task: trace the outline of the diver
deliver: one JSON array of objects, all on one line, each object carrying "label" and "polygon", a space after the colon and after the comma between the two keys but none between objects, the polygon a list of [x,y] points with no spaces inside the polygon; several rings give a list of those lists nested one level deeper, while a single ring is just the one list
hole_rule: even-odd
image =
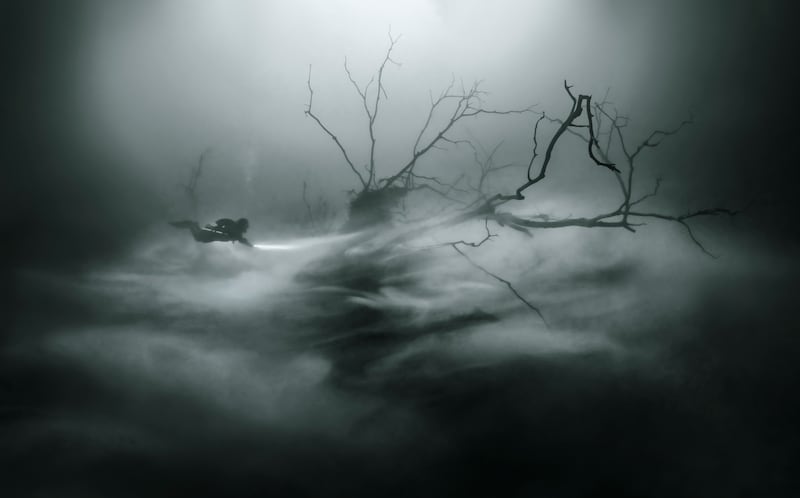
[{"label": "diver", "polygon": [[196,241],[206,243],[219,241],[226,242],[238,242],[253,248],[253,245],[243,236],[249,227],[249,221],[245,218],[241,218],[237,220],[227,218],[217,219],[214,225],[208,224],[201,228],[197,222],[189,220],[169,222],[170,225],[179,228],[188,228]]}]

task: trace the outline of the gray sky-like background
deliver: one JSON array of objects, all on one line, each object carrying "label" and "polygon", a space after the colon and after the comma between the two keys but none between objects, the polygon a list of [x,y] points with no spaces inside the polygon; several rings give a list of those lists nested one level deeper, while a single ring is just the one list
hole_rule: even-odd
[{"label": "gray sky-like background", "polygon": [[[0,493],[4,496],[661,496],[666,497],[799,496],[800,412],[792,400],[798,384],[798,226],[793,51],[797,37],[788,1],[700,0],[403,1],[29,0],[0,2],[0,165],[0,211],[5,265],[0,275],[11,286],[0,344]],[[660,196],[641,205],[666,214],[713,206],[750,207],[739,216],[692,221],[697,235],[719,259],[702,254],[680,224],[654,221],[636,231],[573,228],[522,233],[478,220],[421,231],[418,224],[349,233],[319,233],[306,223],[302,187],[344,211],[348,190],[358,186],[331,140],[305,115],[309,64],[313,66],[314,110],[345,143],[359,166],[365,162],[368,138],[360,103],[342,69],[344,57],[363,86],[385,55],[389,28],[400,39],[384,76],[388,97],[376,124],[379,176],[406,160],[427,111],[429,92],[438,93],[452,79],[483,80],[487,108],[535,108],[562,117],[571,104],[561,85],[567,79],[577,92],[609,97],[631,120],[627,138],[636,143],[654,128],[669,129],[692,113],[696,122],[640,158],[634,187],[644,194],[662,176]],[[529,215],[580,216],[618,207],[615,177],[590,162],[583,143],[567,135],[558,142],[546,180],[526,192],[526,201],[502,206]],[[199,186],[199,223],[247,215],[250,239],[264,250],[223,243],[199,244],[165,222],[191,216],[181,185],[205,150],[210,150]],[[471,138],[490,148],[504,139],[497,163],[527,164],[534,116],[487,117],[460,125],[452,138]],[[473,166],[469,150],[453,148],[428,155],[416,171],[451,178]],[[480,240],[486,227],[499,235],[459,256],[446,241]],[[513,189],[516,169],[493,179],[493,189]],[[521,296],[541,309],[542,318],[516,298]]]},{"label": "gray sky-like background", "polygon": [[[4,67],[4,141],[3,224],[20,235],[18,258],[38,260],[82,258],[111,251],[150,224],[181,215],[179,187],[203,150],[213,148],[200,193],[209,215],[247,216],[275,223],[300,207],[301,182],[341,206],[346,191],[356,185],[331,141],[305,116],[307,67],[312,64],[316,111],[360,158],[365,157],[367,140],[364,116],[341,66],[345,56],[361,84],[370,78],[386,50],[389,29],[402,36],[393,57],[403,65],[386,69],[389,98],[377,123],[379,168],[386,171],[406,157],[427,109],[429,92],[439,93],[453,75],[467,83],[482,79],[489,108],[520,108],[531,104],[559,116],[568,104],[561,85],[566,78],[579,91],[601,97],[608,88],[619,110],[633,118],[632,137],[642,137],[651,129],[669,127],[693,113],[697,124],[648,159],[653,176],[665,176],[664,200],[681,210],[705,203],[772,206],[757,217],[770,236],[797,232],[786,211],[794,177],[789,148],[792,80],[786,54],[791,46],[786,13],[780,2],[500,1],[327,2],[306,0],[295,2],[7,2],[2,6]],[[475,137],[488,146],[505,139],[504,161],[526,162],[532,118],[473,121],[458,133]],[[584,195],[592,191],[598,173],[565,166],[554,187]],[[431,155],[429,167],[457,171],[470,156],[457,152]],[[42,247],[69,238],[59,256],[51,255]]]}]

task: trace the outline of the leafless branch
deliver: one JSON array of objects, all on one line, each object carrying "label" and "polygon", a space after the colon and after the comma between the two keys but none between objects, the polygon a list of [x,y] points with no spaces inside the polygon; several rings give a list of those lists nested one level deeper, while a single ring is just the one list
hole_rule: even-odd
[{"label": "leafless branch", "polygon": [[[314,92],[311,83],[311,66],[308,78],[309,99],[305,113],[313,119],[317,124],[336,144],[349,167],[357,176],[362,186],[363,191],[393,189],[398,182],[402,181],[407,188],[418,188],[415,180],[421,178],[414,170],[420,159],[432,150],[445,150],[444,144],[457,145],[468,144],[468,141],[455,138],[449,135],[457,123],[464,119],[484,115],[507,115],[531,112],[532,106],[522,109],[500,110],[486,108],[483,103],[484,92],[480,87],[480,82],[475,82],[468,89],[461,81],[459,89],[454,76],[443,91],[435,99],[431,94],[431,104],[424,122],[418,133],[412,148],[411,158],[386,177],[378,180],[375,153],[377,140],[375,132],[375,124],[382,100],[388,98],[383,77],[387,63],[398,64],[391,56],[399,37],[393,37],[389,32],[389,45],[376,74],[363,87],[358,83],[349,68],[347,59],[344,60],[344,69],[348,79],[358,95],[368,122],[368,132],[370,140],[370,149],[368,161],[364,168],[365,175],[358,170],[343,144],[327,125],[314,113],[312,108]],[[492,167],[495,171],[512,165],[505,165],[501,167]],[[375,82],[374,97],[369,91]]]},{"label": "leafless branch", "polygon": [[505,142],[501,140],[493,147],[491,151],[487,151],[479,141],[475,140],[464,141],[472,149],[474,162],[478,166],[479,174],[477,186],[470,184],[471,189],[479,196],[473,203],[481,200],[485,200],[487,196],[485,189],[486,180],[493,174],[511,168],[521,166],[520,164],[513,163],[495,164],[495,156]]},{"label": "leafless branch", "polygon": [[454,243],[450,246],[474,267],[491,277],[505,285],[513,295],[527,307],[538,315],[546,327],[550,327],[549,326],[539,308],[535,306],[523,297],[516,289],[511,282],[490,271],[472,259]]},{"label": "leafless branch", "polygon": [[[527,174],[527,181],[520,185],[514,194],[496,194],[477,207],[473,202],[459,219],[464,220],[479,216],[493,219],[499,224],[526,233],[531,229],[574,227],[599,228],[621,228],[632,231],[643,224],[640,220],[651,218],[680,223],[686,230],[691,240],[707,255],[716,257],[699,241],[688,221],[697,217],[725,214],[733,217],[738,211],[719,207],[700,210],[677,216],[662,213],[636,211],[632,208],[657,195],[661,184],[661,178],[656,180],[653,190],[634,199],[634,177],[637,156],[642,149],[657,147],[667,137],[677,133],[693,120],[683,121],[678,127],[667,131],[655,130],[632,152],[628,149],[622,129],[628,126],[629,119],[615,111],[611,113],[605,108],[609,103],[606,96],[600,104],[592,104],[590,95],[575,96],[565,82],[565,89],[572,102],[571,110],[565,119],[552,118],[543,113],[534,125],[534,146]],[[536,217],[522,217],[498,211],[498,207],[509,201],[524,199],[523,191],[545,178],[555,145],[566,132],[587,142],[589,156],[595,164],[606,167],[613,172],[622,192],[623,201],[616,209],[591,217],[557,219]],[[539,124],[544,120],[559,125],[548,145],[537,175],[532,176],[532,168],[537,156]],[[612,137],[616,137],[628,169],[625,177],[610,159]],[[575,121],[586,109],[588,135],[574,129]],[[608,135],[608,140],[601,146],[596,137],[599,132]],[[597,115],[591,112],[592,108],[597,111]]]},{"label": "leafless branch", "polygon": [[363,108],[368,119],[368,128],[370,143],[369,162],[367,168],[368,174],[368,178],[366,182],[367,189],[375,186],[375,176],[376,168],[375,159],[376,137],[374,131],[375,122],[379,112],[381,97],[388,99],[385,87],[383,83],[383,74],[387,63],[399,64],[391,58],[391,54],[400,36],[393,38],[390,31],[389,36],[389,46],[383,60],[378,69],[377,74],[377,86],[371,109],[368,100],[368,91],[371,84],[375,79],[374,75],[362,90],[354,79],[347,65],[347,60],[345,57],[344,68],[347,76],[359,95],[362,101]]},{"label": "leafless branch", "polygon": [[369,184],[355,166],[349,156],[345,148],[334,133],[313,113],[312,107],[314,94],[311,82],[311,64],[309,68],[307,84],[309,92],[309,98],[305,114],[313,119],[318,125],[335,143],[341,152],[349,167],[358,178],[364,189],[368,188]]},{"label": "leafless branch", "polygon": [[[476,267],[506,285],[529,307],[541,315],[537,309],[520,296],[509,282],[476,264],[460,249],[465,246],[476,247],[494,237],[487,228],[489,220],[527,234],[533,229],[572,227],[601,228],[621,228],[633,232],[649,218],[679,223],[686,229],[691,240],[705,253],[714,257],[697,238],[689,223],[693,218],[723,214],[736,215],[735,211],[724,208],[703,209],[680,216],[637,210],[645,201],[658,195],[662,179],[657,179],[651,192],[643,193],[636,192],[634,180],[640,153],[645,149],[658,147],[666,138],[676,134],[693,121],[691,117],[672,129],[652,131],[639,145],[631,147],[626,136],[630,120],[615,109],[609,99],[609,92],[598,102],[593,100],[591,95],[578,93],[565,81],[564,89],[572,105],[564,117],[556,118],[541,112],[533,125],[532,147],[524,179],[512,193],[486,193],[486,181],[489,176],[503,169],[526,165],[513,163],[495,164],[495,158],[502,141],[488,153],[477,141],[482,155],[471,141],[456,138],[455,133],[458,124],[479,115],[507,115],[534,112],[532,106],[523,109],[497,110],[487,108],[484,103],[485,94],[478,81],[468,86],[452,77],[448,85],[436,96],[430,94],[430,106],[414,141],[409,158],[382,178],[377,178],[375,154],[376,140],[374,125],[383,99],[388,98],[383,77],[386,64],[393,63],[392,52],[398,39],[390,35],[388,49],[375,75],[362,87],[354,78],[345,60],[344,68],[347,76],[359,96],[369,124],[370,152],[365,168],[366,176],[359,173],[339,140],[312,112],[313,93],[310,67],[308,80],[309,98],[306,112],[336,143],[349,166],[359,178],[365,195],[423,190],[433,192],[452,204],[462,204],[461,212],[446,222],[451,224],[482,216],[486,222],[487,238],[477,243],[458,241],[448,243]],[[589,160],[595,165],[611,171],[620,189],[622,200],[615,208],[595,216],[558,218],[537,216],[525,217],[498,211],[507,202],[524,200],[530,189],[544,180],[550,170],[556,146],[568,134],[584,141]],[[475,186],[468,179],[466,183],[474,192],[470,192],[456,186],[465,176],[461,176],[454,182],[448,182],[434,176],[420,174],[415,170],[423,157],[433,150],[445,150],[447,145],[470,146],[480,175]],[[555,128],[545,146],[542,135],[550,124]],[[476,193],[477,199],[465,202],[465,195]],[[545,150],[540,154],[540,141]]]},{"label": "leafless branch", "polygon": [[[309,97],[305,113],[334,141],[348,165],[358,178],[362,188],[351,205],[351,216],[357,200],[367,213],[392,211],[384,207],[389,203],[393,206],[402,205],[408,192],[419,191],[430,192],[444,199],[447,206],[460,205],[460,210],[448,217],[435,220],[425,226],[424,230],[437,230],[443,226],[483,218],[485,235],[481,240],[472,242],[463,239],[435,245],[439,247],[449,246],[474,267],[507,287],[514,296],[547,324],[539,308],[524,298],[510,282],[470,258],[468,248],[479,248],[498,236],[489,229],[490,222],[531,235],[531,230],[571,227],[624,229],[633,232],[651,219],[679,223],[687,232],[690,239],[703,253],[715,258],[695,234],[691,223],[698,218],[722,215],[735,216],[737,211],[719,207],[701,209],[678,215],[642,209],[644,202],[660,194],[661,178],[656,179],[652,190],[644,193],[637,191],[634,181],[641,152],[646,149],[655,148],[693,122],[692,116],[670,129],[654,130],[635,146],[629,135],[629,117],[620,114],[609,99],[609,90],[599,102],[590,95],[577,92],[564,80],[564,90],[571,104],[564,117],[555,117],[541,112],[533,125],[532,144],[527,162],[497,164],[495,160],[503,142],[497,143],[489,152],[476,140],[463,140],[456,136],[458,129],[472,118],[483,115],[501,116],[534,112],[533,108],[498,110],[488,108],[484,102],[486,95],[478,80],[468,87],[454,77],[438,95],[430,93],[430,105],[413,142],[409,157],[388,171],[387,177],[377,178],[375,125],[383,101],[388,98],[384,77],[387,64],[397,64],[391,56],[399,38],[390,34],[388,47],[374,75],[362,87],[353,75],[345,58],[343,71],[356,91],[367,119],[370,143],[368,159],[358,162],[363,173],[356,168],[343,144],[312,110],[314,94],[309,66],[308,84]],[[562,139],[570,136],[580,139],[592,164],[611,171],[620,191],[622,200],[614,200],[616,206],[593,216],[577,217],[570,215],[560,218],[542,215],[522,216],[499,210],[507,203],[526,199],[534,186],[545,180],[552,165],[555,149]],[[465,183],[472,191],[459,186],[465,174],[450,182],[436,176],[417,173],[417,167],[431,151],[465,145],[471,147],[479,175],[475,187],[467,177]],[[523,176],[512,193],[487,193],[487,178],[501,170],[528,165]],[[307,185],[303,184],[303,201],[311,218],[312,210],[306,196]],[[399,240],[408,233],[392,236]],[[550,131],[549,139],[542,137]]]},{"label": "leafless branch", "polygon": [[441,190],[436,188],[429,184],[426,184],[418,184],[407,188],[408,191],[423,190],[427,190],[432,192],[443,198],[448,200],[456,204],[465,204],[465,201],[457,198],[450,195],[451,188],[448,185],[448,190]]},{"label": "leafless branch", "polygon": [[[573,103],[571,110],[567,117],[563,120],[551,139],[547,147],[543,161],[540,167],[538,176],[531,178],[529,171],[528,180],[517,188],[515,193],[509,195],[497,194],[489,202],[494,206],[513,200],[524,200],[523,192],[545,178],[547,170],[551,160],[553,151],[557,142],[579,116],[580,117],[583,113],[584,106],[587,110],[587,115],[591,124],[591,113],[588,111],[591,107],[591,96],[585,95],[581,95],[576,99],[571,91],[571,87],[565,81],[564,86],[566,91]],[[590,135],[588,148],[590,157],[597,165],[605,167],[616,172],[620,172],[613,163],[598,160],[592,151],[597,142],[592,133],[592,127],[589,125]]]},{"label": "leafless branch", "polygon": [[[504,115],[517,114],[532,112],[532,108],[505,110],[494,110],[483,108],[481,98],[484,93],[479,87],[480,83],[476,82],[467,90],[462,88],[461,93],[453,91],[454,79],[450,84],[432,103],[425,121],[418,135],[412,150],[412,157],[394,174],[380,181],[382,188],[389,188],[396,182],[413,171],[420,158],[436,147],[439,142],[459,143],[446,135],[461,119],[477,116],[483,114]],[[442,110],[444,103],[452,102],[450,111],[445,121],[429,140],[423,142],[423,137],[426,135],[437,112]]]},{"label": "leafless branch", "polygon": [[528,165],[527,171],[527,175],[528,180],[532,180],[531,173],[531,169],[535,161],[538,156],[538,132],[539,126],[542,120],[546,119],[546,114],[543,112],[540,117],[536,121],[534,126],[533,137],[532,139],[533,143],[532,155]]},{"label": "leafless branch", "polygon": [[687,220],[699,217],[725,215],[733,217],[739,213],[739,211],[725,208],[709,208],[702,209],[678,216],[668,215],[655,212],[628,212],[629,216],[633,216],[641,218],[653,218],[676,222],[682,225],[686,230],[692,241],[700,248],[702,252],[713,258],[718,258],[718,256],[710,252],[697,238]]},{"label": "leafless branch", "polygon": [[662,180],[660,177],[656,179],[653,191],[647,194],[645,194],[638,199],[630,203],[631,207],[641,203],[647,199],[653,197],[657,196]]},{"label": "leafless branch", "polygon": [[662,130],[655,130],[640,144],[632,154],[631,157],[634,158],[645,148],[649,147],[650,148],[656,147],[661,144],[665,138],[676,134],[685,126],[693,123],[693,116],[691,116],[686,120],[682,121],[678,126],[671,130],[664,131]]},{"label": "leafless branch", "polygon": [[459,245],[467,246],[475,248],[482,246],[485,242],[489,241],[498,235],[493,233],[489,230],[489,219],[488,217],[484,219],[484,226],[486,234],[483,239],[482,239],[477,242],[468,242],[462,239],[457,241],[446,242],[446,243],[440,245],[458,246]]},{"label": "leafless branch", "polygon": [[210,147],[206,147],[200,155],[196,165],[191,169],[188,182],[186,184],[180,185],[189,199],[192,212],[192,216],[196,219],[198,215],[198,206],[197,189],[198,183],[203,173],[203,167],[208,156],[214,150]]}]

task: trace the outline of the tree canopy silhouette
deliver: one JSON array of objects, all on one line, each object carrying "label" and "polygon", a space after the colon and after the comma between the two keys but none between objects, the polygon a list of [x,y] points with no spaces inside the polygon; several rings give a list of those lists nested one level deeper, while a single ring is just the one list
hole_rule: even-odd
[{"label": "tree canopy silhouette", "polygon": [[[658,178],[648,191],[639,191],[635,179],[639,160],[645,152],[655,148],[693,123],[691,116],[671,128],[654,130],[638,143],[626,136],[630,118],[620,114],[606,96],[600,101],[593,100],[592,95],[573,92],[573,87],[564,80],[563,87],[570,108],[560,117],[530,107],[502,110],[487,108],[483,98],[486,94],[478,81],[468,87],[456,85],[455,78],[435,97],[431,96],[428,112],[407,157],[392,166],[381,176],[377,168],[375,124],[386,100],[385,71],[388,64],[398,65],[392,56],[399,39],[389,34],[388,48],[375,73],[365,85],[358,84],[344,59],[344,72],[360,99],[367,122],[369,153],[362,167],[326,121],[315,112],[311,65],[307,76],[308,100],[305,112],[336,145],[346,165],[360,184],[349,206],[349,220],[344,229],[357,229],[392,222],[392,209],[412,191],[426,191],[438,196],[444,204],[452,207],[450,216],[424,229],[430,230],[478,219],[484,219],[486,235],[481,241],[451,241],[441,245],[451,247],[477,268],[504,284],[527,306],[541,316],[540,310],[520,296],[510,282],[473,261],[463,249],[475,248],[497,236],[489,230],[489,221],[530,235],[531,230],[573,227],[622,229],[633,232],[648,220],[668,221],[682,226],[693,243],[706,255],[716,257],[697,236],[691,224],[695,219],[720,215],[735,216],[738,211],[724,207],[708,207],[680,213],[672,213],[646,208],[647,201],[658,195],[662,180]],[[616,208],[590,216],[554,218],[546,215],[519,216],[503,208],[510,203],[524,200],[546,181],[548,173],[555,167],[553,152],[569,134],[584,143],[588,161],[613,175],[619,188],[619,203]],[[532,132],[532,144],[525,171],[512,191],[489,191],[486,180],[491,176],[516,164],[494,164],[494,158],[502,142],[488,152],[472,140],[458,138],[455,125],[487,115],[509,115],[530,114],[536,116]],[[417,168],[423,157],[447,145],[470,147],[480,171],[475,182],[465,170],[454,182],[419,173]],[[546,138],[544,126],[549,124],[553,130]]]}]

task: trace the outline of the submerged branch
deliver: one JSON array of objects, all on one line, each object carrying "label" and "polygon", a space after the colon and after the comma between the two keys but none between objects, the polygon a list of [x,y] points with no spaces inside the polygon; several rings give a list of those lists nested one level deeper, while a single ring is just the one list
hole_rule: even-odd
[{"label": "submerged branch", "polygon": [[491,277],[504,284],[515,297],[531,310],[538,315],[546,327],[550,327],[549,326],[539,308],[535,306],[523,297],[516,289],[511,282],[490,271],[473,260],[464,252],[458,248],[457,244],[453,243],[451,247],[474,267]]}]

